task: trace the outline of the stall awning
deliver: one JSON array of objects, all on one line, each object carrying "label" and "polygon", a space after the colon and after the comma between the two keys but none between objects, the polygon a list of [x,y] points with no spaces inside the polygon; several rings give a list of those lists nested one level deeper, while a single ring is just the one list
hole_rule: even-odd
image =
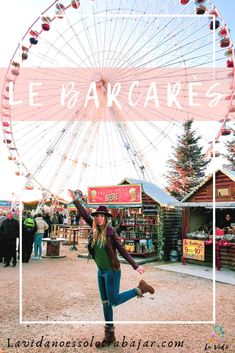
[{"label": "stall awning", "polygon": [[216,208],[235,208],[235,202],[215,202],[215,204],[212,203],[214,202],[171,202],[173,203],[168,203],[168,206],[188,207],[198,207],[211,208],[215,207]]}]

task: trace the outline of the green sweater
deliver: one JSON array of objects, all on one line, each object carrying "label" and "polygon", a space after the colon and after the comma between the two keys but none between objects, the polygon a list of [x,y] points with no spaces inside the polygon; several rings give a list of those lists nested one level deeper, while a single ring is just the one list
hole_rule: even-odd
[{"label": "green sweater", "polygon": [[94,259],[96,263],[98,268],[102,270],[106,270],[111,271],[113,270],[112,267],[109,255],[108,254],[107,245],[103,246],[100,245],[99,242],[96,241],[94,245]]}]

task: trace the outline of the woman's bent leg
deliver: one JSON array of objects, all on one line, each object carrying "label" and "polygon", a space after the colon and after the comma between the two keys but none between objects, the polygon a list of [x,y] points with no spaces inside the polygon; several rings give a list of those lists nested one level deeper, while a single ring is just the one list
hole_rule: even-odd
[{"label": "woman's bent leg", "polygon": [[105,271],[104,276],[105,274],[105,283],[106,291],[108,299],[110,305],[115,306],[119,305],[137,296],[138,293],[136,289],[134,288],[130,290],[119,293],[120,285],[121,271],[114,272],[112,271]]}]

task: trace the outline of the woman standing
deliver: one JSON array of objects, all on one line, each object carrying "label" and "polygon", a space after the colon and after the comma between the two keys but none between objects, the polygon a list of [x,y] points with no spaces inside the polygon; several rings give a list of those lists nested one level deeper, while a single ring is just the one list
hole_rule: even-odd
[{"label": "woman standing", "polygon": [[44,235],[45,232],[49,227],[46,221],[44,220],[43,219],[41,214],[38,214],[35,219],[36,225],[37,225],[37,229],[34,235],[34,257],[31,259],[37,260],[37,259],[41,260],[42,258],[42,239]]},{"label": "woman standing", "polygon": [[88,244],[89,256],[93,258],[98,268],[98,286],[103,307],[104,318],[106,323],[105,328],[105,336],[103,340],[102,346],[108,345],[115,341],[113,318],[113,307],[121,304],[137,296],[141,297],[146,293],[154,294],[154,288],[148,284],[143,280],[140,281],[137,287],[124,292],[119,293],[121,273],[120,267],[120,263],[117,256],[116,249],[138,273],[143,274],[144,270],[143,266],[139,266],[125,249],[120,240],[115,229],[109,224],[109,217],[112,217],[106,206],[99,206],[96,211],[89,215],[86,210],[79,201],[73,191],[69,190],[69,193],[73,201],[81,216],[90,227],[92,227],[92,230],[88,237]]}]

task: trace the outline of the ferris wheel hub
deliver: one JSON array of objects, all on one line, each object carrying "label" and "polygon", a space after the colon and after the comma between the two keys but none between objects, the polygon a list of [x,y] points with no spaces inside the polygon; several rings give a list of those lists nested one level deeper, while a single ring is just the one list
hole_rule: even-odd
[{"label": "ferris wheel hub", "polygon": [[99,72],[97,72],[93,74],[92,77],[92,81],[93,81],[97,84],[102,82],[102,74]]}]

